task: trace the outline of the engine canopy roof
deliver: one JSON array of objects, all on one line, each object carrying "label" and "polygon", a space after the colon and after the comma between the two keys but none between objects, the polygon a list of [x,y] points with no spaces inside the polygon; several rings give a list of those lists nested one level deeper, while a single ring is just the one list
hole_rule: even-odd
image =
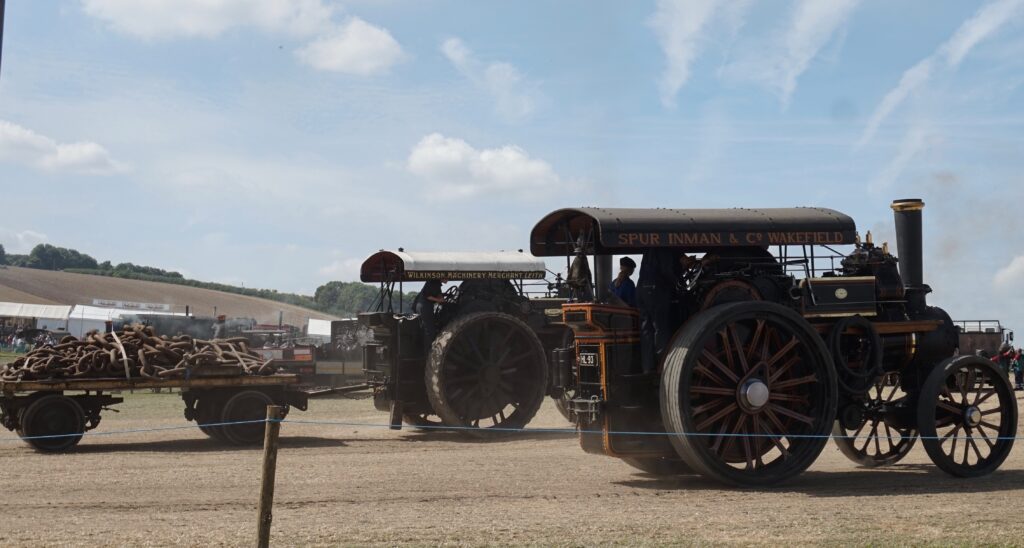
[{"label": "engine canopy roof", "polygon": [[543,279],[547,271],[543,260],[526,253],[518,252],[414,252],[381,250],[368,258],[362,263],[360,277],[363,282],[427,281],[437,279],[454,280],[485,279],[504,279],[508,280],[531,279]]},{"label": "engine canopy roof", "polygon": [[586,241],[585,252],[597,254],[617,254],[638,253],[655,248],[674,248],[690,250],[704,250],[719,247],[790,245],[835,245],[854,244],[856,237],[856,225],[852,218],[832,209],[807,207],[750,209],[744,208],[722,209],[645,209],[584,207],[555,210],[539,221],[532,230],[530,238],[530,251],[538,257],[570,255],[574,252],[579,237],[583,235]]}]

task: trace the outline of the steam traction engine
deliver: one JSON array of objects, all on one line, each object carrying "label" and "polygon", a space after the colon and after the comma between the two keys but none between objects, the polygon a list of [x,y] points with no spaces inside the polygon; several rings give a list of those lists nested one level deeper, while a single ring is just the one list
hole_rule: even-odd
[{"label": "steam traction engine", "polygon": [[[571,332],[560,323],[562,298],[528,298],[526,284],[544,279],[546,271],[543,261],[522,253],[410,253],[399,250],[375,253],[362,264],[361,280],[381,285],[376,311],[359,315],[359,329],[364,333],[363,366],[378,409],[390,412],[392,428],[399,428],[403,422],[416,426],[444,426],[466,428],[468,432],[503,431],[524,427],[533,418],[547,394],[562,396],[562,392],[552,392],[547,357],[552,349],[564,344]],[[437,337],[425,341],[420,316],[402,313],[402,284],[436,279],[462,283],[448,288],[437,313]]]},{"label": "steam traction engine", "polygon": [[[904,457],[919,437],[936,466],[955,476],[977,476],[995,471],[1010,453],[1017,426],[1017,404],[1006,377],[990,361],[971,355],[959,356],[957,331],[946,312],[925,302],[930,289],[922,280],[921,200],[894,201],[900,262],[887,249],[859,239],[853,219],[838,212],[822,208],[701,210],[580,208],[555,211],[541,220],[531,232],[531,251],[541,257],[582,252],[594,255],[596,288],[607,288],[612,254],[640,254],[674,278],[672,288],[651,293],[642,276],[638,287],[642,310],[608,304],[599,292],[595,302],[574,302],[563,305],[564,322],[574,330],[575,344],[555,352],[553,377],[566,379],[584,451],[614,456],[652,474],[696,473],[737,485],[767,485],[798,475],[818,457],[831,433],[843,454],[865,467],[892,464]],[[655,353],[656,371],[644,372],[644,347]]]}]

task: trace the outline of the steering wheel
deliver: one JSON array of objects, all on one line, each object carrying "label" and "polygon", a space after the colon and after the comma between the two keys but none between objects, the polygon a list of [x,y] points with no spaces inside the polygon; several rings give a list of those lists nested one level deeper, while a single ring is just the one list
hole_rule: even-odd
[{"label": "steering wheel", "polygon": [[444,303],[445,305],[454,304],[458,300],[459,294],[459,286],[450,286],[443,294]]}]

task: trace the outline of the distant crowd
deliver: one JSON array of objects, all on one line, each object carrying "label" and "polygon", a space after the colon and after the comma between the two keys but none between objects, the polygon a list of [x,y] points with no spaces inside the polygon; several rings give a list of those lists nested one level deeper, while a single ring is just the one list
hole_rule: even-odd
[{"label": "distant crowd", "polygon": [[35,329],[28,330],[24,329],[6,330],[0,333],[0,351],[4,352],[23,353],[27,352],[35,348],[47,345],[54,345],[58,343],[53,333],[48,332]]},{"label": "distant crowd", "polygon": [[1008,376],[1011,372],[1014,376],[1015,390],[1024,390],[1024,349],[1020,348],[1014,348],[1007,344],[1002,347],[997,355],[990,359],[998,364]]}]

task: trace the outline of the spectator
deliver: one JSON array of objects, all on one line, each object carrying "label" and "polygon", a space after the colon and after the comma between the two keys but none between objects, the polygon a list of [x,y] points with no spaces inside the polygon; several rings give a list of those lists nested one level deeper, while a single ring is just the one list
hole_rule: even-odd
[{"label": "spectator", "polygon": [[1017,391],[1024,390],[1024,349],[1018,348],[1014,357],[1011,363],[1015,378],[1015,390]]}]

